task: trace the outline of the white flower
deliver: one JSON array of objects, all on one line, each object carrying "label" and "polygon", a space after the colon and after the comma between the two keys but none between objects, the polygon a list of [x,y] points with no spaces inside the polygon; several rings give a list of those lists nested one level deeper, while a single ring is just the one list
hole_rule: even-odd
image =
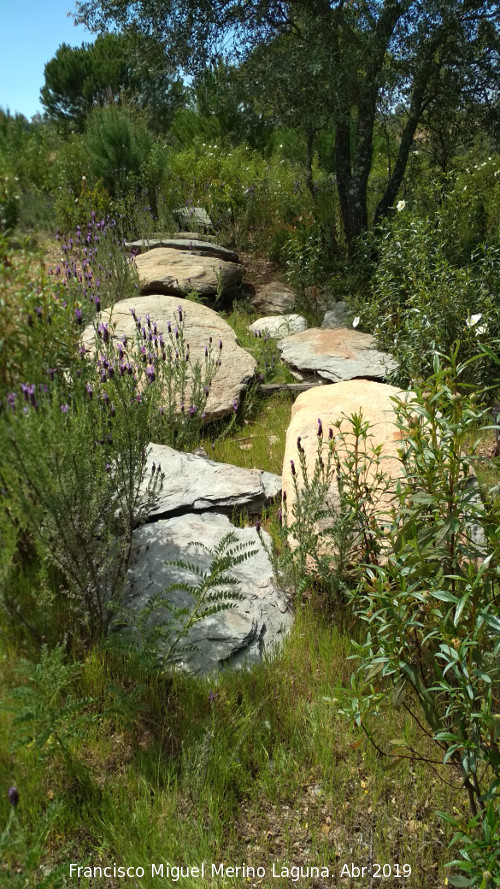
[{"label": "white flower", "polygon": [[466,325],[470,328],[476,325],[480,321],[482,317],[481,313],[471,315],[467,320],[466,318]]},{"label": "white flower", "polygon": [[353,328],[355,328],[359,325],[360,321],[360,316],[356,316],[353,320],[352,325]]},{"label": "white flower", "polygon": [[396,208],[398,212],[402,211],[405,207],[406,206],[406,202],[404,200],[400,200],[397,204]]},{"label": "white flower", "polygon": [[487,325],[483,324],[479,326],[476,326],[474,329],[476,336],[479,335],[486,333],[487,329]]}]

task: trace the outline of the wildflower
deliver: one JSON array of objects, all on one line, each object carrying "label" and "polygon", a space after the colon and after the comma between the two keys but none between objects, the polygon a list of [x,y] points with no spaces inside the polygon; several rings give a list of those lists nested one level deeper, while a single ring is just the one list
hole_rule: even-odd
[{"label": "wildflower", "polygon": [[482,317],[482,313],[472,314],[467,320],[466,318],[466,325],[470,328],[476,325],[480,321]]},{"label": "wildflower", "polygon": [[9,407],[13,410],[15,409],[16,395],[12,392],[8,392],[6,396],[7,403]]},{"label": "wildflower", "polygon": [[60,406],[60,409],[63,414],[67,414],[69,409],[69,405],[68,404],[64,404]]},{"label": "wildflower", "polygon": [[107,463],[105,466],[105,471],[108,473],[110,473],[112,468],[111,465],[112,464]]},{"label": "wildflower", "polygon": [[222,340],[219,340],[219,350],[222,351]]},{"label": "wildflower", "polygon": [[235,413],[237,412],[238,408],[238,403],[236,399],[233,402],[233,409]]},{"label": "wildflower", "polygon": [[396,208],[398,212],[400,212],[405,209],[406,204],[407,203],[403,200],[400,200],[397,205]]},{"label": "wildflower", "polygon": [[82,324],[82,310],[78,308],[75,308],[75,314],[76,322],[77,326]]},{"label": "wildflower", "polygon": [[298,449],[299,453],[304,453],[303,448],[301,444],[301,438],[302,437],[298,436],[297,441],[297,451]]},{"label": "wildflower", "polygon": [[45,371],[51,382],[53,381],[56,373],[56,368],[47,368]]},{"label": "wildflower", "polygon": [[155,370],[153,365],[148,365],[146,368],[146,374],[148,378],[148,383],[153,383],[155,380]]},{"label": "wildflower", "polygon": [[318,427],[317,434],[318,438],[322,438],[323,436],[323,431],[322,422],[320,418],[318,418]]},{"label": "wildflower", "polygon": [[86,385],[86,389],[87,393],[88,394],[90,399],[92,400],[93,394],[93,390],[91,385],[87,381]]},{"label": "wildflower", "polygon": [[189,414],[192,419],[195,415],[197,411],[197,406],[193,404],[189,409]]},{"label": "wildflower", "polygon": [[328,432],[328,438],[331,442],[332,441],[334,436],[333,435],[333,430],[330,426]]},{"label": "wildflower", "polygon": [[98,295],[97,294],[94,298],[94,303],[96,311],[96,312],[100,312],[101,308],[100,300]]},{"label": "wildflower", "polygon": [[283,517],[283,513],[281,508],[279,508],[277,513],[278,519],[280,526],[282,525]]},{"label": "wildflower", "polygon": [[296,473],[294,461],[292,460],[290,460],[291,472],[292,476],[295,477]]},{"label": "wildflower", "polygon": [[208,697],[209,703],[212,704],[213,704],[218,696],[218,693],[216,693],[212,690],[210,690]]},{"label": "wildflower", "polygon": [[353,320],[352,325],[353,328],[355,328],[359,325],[360,321],[360,316],[356,316]]},{"label": "wildflower", "polygon": [[183,318],[182,309],[180,305],[179,307],[178,305],[177,310],[179,317],[179,322],[182,323]]},{"label": "wildflower", "polygon": [[9,789],[8,794],[9,803],[14,807],[17,807],[19,800],[19,793],[16,787],[13,786]]}]

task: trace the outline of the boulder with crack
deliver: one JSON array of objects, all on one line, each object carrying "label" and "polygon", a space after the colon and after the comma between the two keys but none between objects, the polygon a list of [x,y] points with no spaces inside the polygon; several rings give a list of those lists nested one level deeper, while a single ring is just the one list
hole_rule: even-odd
[{"label": "boulder with crack", "polygon": [[156,502],[149,512],[148,522],[190,512],[217,512],[231,515],[235,511],[243,510],[252,515],[259,515],[265,506],[281,493],[281,476],[256,469],[247,469],[214,461],[189,453],[183,453],[165,445],[151,444],[148,450],[146,476],[144,482],[144,489],[149,480],[153,466],[160,467],[165,476],[165,482]]},{"label": "boulder with crack", "polygon": [[[172,564],[177,560],[194,565],[201,572],[209,572],[215,549],[229,533],[235,534],[235,546],[247,545],[253,554],[229,571],[238,583],[236,587],[226,586],[222,582],[216,589],[220,592],[233,590],[238,596],[229,609],[212,614],[198,622],[194,622],[184,638],[180,637],[172,652],[171,662],[184,671],[200,675],[209,675],[224,667],[238,668],[251,666],[262,661],[286,635],[292,623],[287,597],[276,585],[269,556],[254,528],[235,529],[225,516],[214,514],[189,514],[157,521],[142,527],[134,533],[134,553],[124,597],[126,605],[133,609],[146,609],[153,596],[161,594],[167,587],[180,586],[168,592],[168,600],[176,609],[185,608],[191,611],[196,603],[196,596],[184,587],[199,587],[201,575],[190,568]],[[158,607],[148,618],[151,627],[172,619],[172,612],[166,607]],[[170,631],[163,652],[171,651],[172,641],[177,639],[186,620],[179,619]],[[271,542],[269,536],[262,532],[267,547]]]}]

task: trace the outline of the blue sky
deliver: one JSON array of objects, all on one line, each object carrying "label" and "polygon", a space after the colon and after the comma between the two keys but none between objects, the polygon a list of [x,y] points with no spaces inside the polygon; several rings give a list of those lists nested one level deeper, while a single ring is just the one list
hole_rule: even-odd
[{"label": "blue sky", "polygon": [[39,101],[39,94],[44,82],[44,66],[55,54],[60,44],[65,42],[72,46],[79,46],[83,42],[91,42],[94,36],[82,26],[75,27],[72,20],[66,13],[75,9],[75,0],[0,0],[0,107],[24,114],[29,119],[37,112],[43,110]]}]

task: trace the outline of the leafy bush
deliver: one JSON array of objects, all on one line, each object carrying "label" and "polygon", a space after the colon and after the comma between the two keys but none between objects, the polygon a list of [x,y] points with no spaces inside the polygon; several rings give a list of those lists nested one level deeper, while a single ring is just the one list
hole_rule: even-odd
[{"label": "leafy bush", "polygon": [[[371,295],[352,300],[352,308],[361,318],[362,326],[375,334],[379,347],[392,352],[399,365],[390,380],[403,386],[430,373],[432,369],[432,353],[434,349],[448,354],[455,341],[460,341],[459,356],[462,362],[481,354],[479,345],[482,341],[489,342],[500,336],[500,315],[497,289],[500,278],[500,252],[494,247],[477,250],[468,266],[459,268],[447,259],[448,240],[446,231],[429,219],[418,219],[401,203],[401,212],[381,225],[377,240],[378,260],[374,275]],[[480,388],[493,382],[492,363],[487,357],[469,364],[461,382]]]},{"label": "leafy bush", "polygon": [[95,180],[100,179],[111,197],[117,197],[129,190],[138,177],[142,166],[146,161],[151,150],[153,139],[145,123],[134,117],[124,107],[109,106],[95,109],[89,117],[87,125],[84,143],[89,156],[89,166],[90,174]]},{"label": "leafy bush", "polygon": [[[424,733],[434,741],[444,764],[466,792],[475,824],[454,823],[459,830],[454,840],[468,840],[459,864],[471,879],[452,878],[456,885],[485,885],[487,870],[498,880],[500,873],[495,852],[500,821],[499,797],[500,783],[500,725],[496,708],[500,679],[500,645],[498,548],[500,537],[499,516],[490,515],[478,495],[470,470],[471,461],[465,451],[466,437],[485,419],[485,411],[459,393],[459,382],[467,367],[456,363],[456,350],[448,365],[434,357],[434,374],[416,392],[411,402],[397,404],[398,426],[405,437],[400,456],[404,475],[397,489],[397,499],[389,529],[378,526],[378,534],[389,546],[386,560],[367,565],[351,601],[355,612],[366,627],[366,636],[356,646],[359,667],[353,679],[352,716],[379,750],[375,725],[384,700],[391,697],[394,707],[403,707]],[[430,761],[403,737],[393,740],[390,755]],[[478,838],[476,827],[484,828],[484,839]]]}]

